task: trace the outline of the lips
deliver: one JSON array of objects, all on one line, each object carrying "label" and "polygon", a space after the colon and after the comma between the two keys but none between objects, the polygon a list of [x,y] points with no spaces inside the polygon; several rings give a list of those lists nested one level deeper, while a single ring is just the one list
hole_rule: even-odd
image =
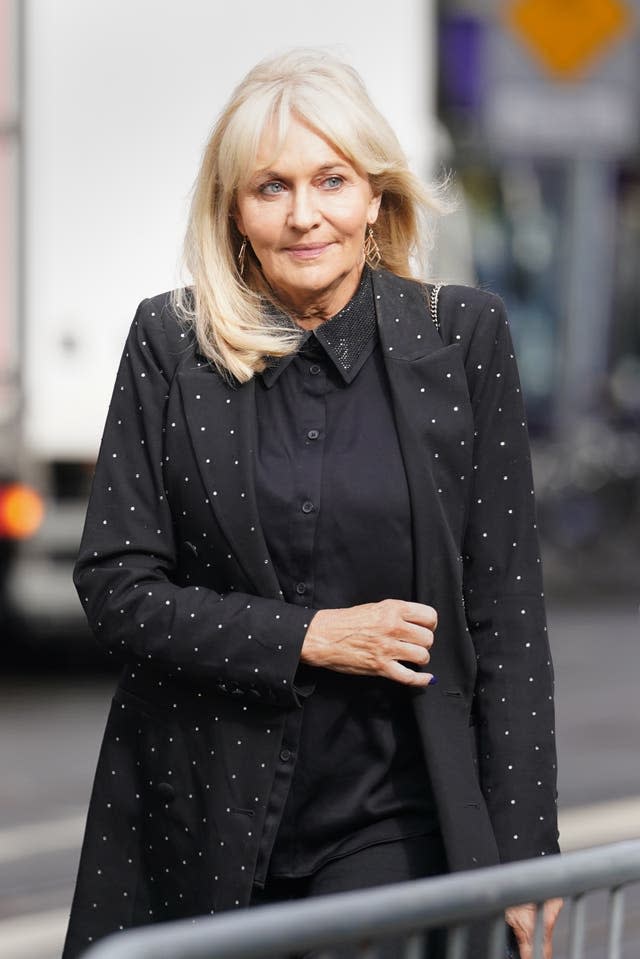
[{"label": "lips", "polygon": [[309,259],[313,259],[321,255],[330,247],[331,243],[318,243],[316,244],[301,244],[285,248],[285,252],[295,258],[304,260]]}]

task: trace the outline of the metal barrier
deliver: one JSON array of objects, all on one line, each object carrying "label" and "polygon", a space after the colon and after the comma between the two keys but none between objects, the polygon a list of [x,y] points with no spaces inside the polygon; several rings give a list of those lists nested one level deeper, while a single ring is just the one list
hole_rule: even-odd
[{"label": "metal barrier", "polygon": [[[622,959],[625,886],[640,881],[640,839],[541,859],[525,861],[472,871],[325,897],[143,927],[112,935],[90,948],[84,959],[286,959],[314,949],[319,959],[331,959],[336,949],[358,959],[376,959],[376,945],[389,937],[400,938],[397,959],[423,959],[427,930],[447,927],[446,959],[504,959],[508,955],[503,914],[506,907],[526,902],[539,903],[554,896],[564,896],[570,923],[567,959],[586,959],[585,894],[598,890],[609,892],[606,954],[599,952],[597,959]],[[489,941],[481,956],[469,941],[469,923],[479,920],[490,922]],[[532,959],[542,959],[542,910],[538,909]]]}]

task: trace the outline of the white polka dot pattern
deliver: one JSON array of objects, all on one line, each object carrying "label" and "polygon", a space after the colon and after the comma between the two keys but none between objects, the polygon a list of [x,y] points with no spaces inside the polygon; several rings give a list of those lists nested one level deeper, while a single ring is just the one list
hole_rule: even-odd
[{"label": "white polka dot pattern", "polygon": [[[266,808],[279,760],[284,711],[297,709],[313,688],[295,686],[300,649],[312,612],[284,603],[267,553],[257,511],[252,469],[255,442],[254,384],[234,387],[209,368],[172,315],[165,295],[143,302],[133,323],[117,377],[100,454],[75,580],[89,620],[102,646],[126,664],[111,711],[95,783],[65,959],[71,959],[107,932],[146,922],[246,906]],[[498,298],[466,288],[444,287],[440,295],[441,339],[433,326],[420,286],[379,271],[374,278],[380,333],[412,500],[417,598],[438,608],[439,624],[432,665],[440,685],[415,696],[416,712],[429,753],[434,789],[443,798],[442,827],[450,861],[457,869],[488,864],[496,858],[513,859],[556,851],[552,679],[544,619],[527,440],[520,390],[504,311]],[[469,720],[473,715],[480,748],[477,777],[470,747]]]},{"label": "white polka dot pattern", "polygon": [[[397,302],[397,292],[390,283],[379,302],[383,345],[395,348],[388,366],[405,456],[415,446],[427,454],[424,465],[405,460],[413,500],[418,599],[438,609],[439,623],[430,667],[439,677],[441,694],[466,704],[478,747],[478,772],[483,795],[502,861],[557,852],[556,777],[552,668],[547,636],[527,430],[517,368],[504,306],[497,296],[463,287],[444,286],[439,295],[440,334],[418,322],[420,295],[413,286],[405,297],[416,306],[399,325],[389,321]],[[429,750],[432,778],[449,764],[452,744],[434,741]],[[458,868],[466,868],[479,857],[472,852],[481,828],[469,819],[465,841],[468,857],[458,848]],[[439,498],[444,524],[431,515],[431,497]],[[464,806],[472,809],[479,798],[470,791]],[[415,329],[422,330],[425,339],[416,343]],[[425,723],[445,720],[430,713]],[[447,655],[455,647],[457,659]]]}]

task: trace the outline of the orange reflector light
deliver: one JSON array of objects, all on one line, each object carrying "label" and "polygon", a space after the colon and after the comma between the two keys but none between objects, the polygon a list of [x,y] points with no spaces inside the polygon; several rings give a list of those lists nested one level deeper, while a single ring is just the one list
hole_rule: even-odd
[{"label": "orange reflector light", "polygon": [[19,484],[12,484],[0,488],[0,537],[12,539],[24,539],[33,535],[41,524],[44,514],[44,505],[41,497],[32,488]]}]

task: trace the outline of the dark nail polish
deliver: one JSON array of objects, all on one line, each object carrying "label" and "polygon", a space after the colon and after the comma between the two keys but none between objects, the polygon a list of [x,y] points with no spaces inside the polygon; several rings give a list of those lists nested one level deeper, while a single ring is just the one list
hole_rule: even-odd
[{"label": "dark nail polish", "polygon": [[438,684],[438,680],[437,676],[433,675],[432,676],[430,680],[429,685],[434,685]]}]

